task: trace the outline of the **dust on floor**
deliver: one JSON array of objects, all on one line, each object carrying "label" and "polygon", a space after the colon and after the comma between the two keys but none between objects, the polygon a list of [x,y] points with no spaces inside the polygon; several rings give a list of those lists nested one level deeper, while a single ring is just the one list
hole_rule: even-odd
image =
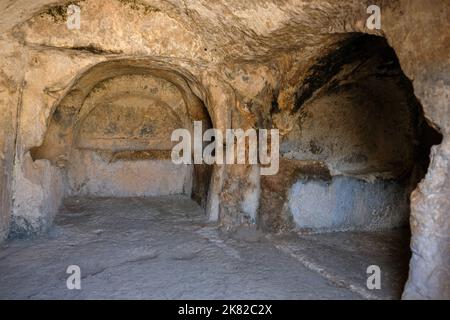
[{"label": "dust on floor", "polygon": [[[301,236],[295,234],[272,236],[266,236],[251,230],[240,230],[234,233],[224,233],[216,226],[207,222],[200,207],[186,196],[166,196],[150,198],[73,198],[67,199],[48,234],[32,239],[21,239],[11,240],[0,247],[0,299],[336,299],[399,298],[407,269],[407,246],[398,233],[343,233]],[[371,291],[366,288],[366,269],[368,264],[379,264],[382,271],[382,290]],[[66,272],[68,265],[78,265],[81,271],[81,290],[69,290],[65,283],[69,276]]]}]

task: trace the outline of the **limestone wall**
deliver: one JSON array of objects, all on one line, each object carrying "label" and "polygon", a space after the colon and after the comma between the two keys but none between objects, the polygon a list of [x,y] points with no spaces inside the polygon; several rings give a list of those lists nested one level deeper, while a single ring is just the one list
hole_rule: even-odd
[{"label": "limestone wall", "polygon": [[[382,8],[382,30],[372,32],[365,27],[366,7],[374,1],[290,1],[278,2],[263,0],[244,2],[176,1],[78,1],[82,13],[80,30],[69,30],[65,23],[68,1],[37,0],[0,3],[1,54],[0,65],[0,210],[0,238],[5,238],[11,229],[18,234],[44,230],[50,223],[64,194],[61,187],[66,178],[56,163],[63,164],[66,159],[57,159],[74,138],[70,131],[51,131],[51,120],[64,99],[71,96],[81,104],[94,86],[110,77],[131,73],[156,75],[177,84],[192,118],[205,120],[200,105],[205,107],[215,128],[279,128],[286,140],[283,146],[286,160],[313,162],[281,166],[279,177],[259,177],[257,166],[217,166],[213,168],[206,207],[212,219],[229,228],[242,224],[251,225],[260,224],[283,229],[293,225],[286,195],[290,187],[298,182],[296,171],[313,176],[346,175],[365,182],[369,176],[383,179],[401,176],[405,168],[411,169],[414,149],[403,143],[405,135],[411,138],[408,126],[400,127],[395,123],[401,116],[406,124],[410,116],[398,108],[381,116],[364,110],[358,114],[384,123],[369,128],[371,132],[379,132],[374,143],[391,138],[383,152],[368,148],[367,137],[359,135],[363,128],[351,127],[360,138],[341,145],[339,152],[330,152],[333,142],[326,134],[318,142],[307,136],[315,133],[312,121],[309,133],[294,125],[304,110],[314,117],[318,109],[338,100],[340,105],[358,106],[345,101],[357,97],[351,89],[336,96],[332,91],[333,75],[349,75],[342,67],[348,65],[345,53],[330,60],[341,62],[327,72],[322,66],[354,36],[354,32],[375,34],[386,38],[398,58],[401,69],[412,82],[414,92],[429,124],[443,135],[442,143],[432,148],[428,172],[411,197],[412,258],[409,279],[404,292],[404,298],[450,298],[449,279],[450,138],[449,95],[450,90],[449,3],[440,0],[426,1],[416,0],[376,1]],[[51,132],[68,136],[69,144],[54,142],[52,153],[40,158],[37,150]],[[121,169],[133,170],[141,165],[137,159]],[[401,101],[396,99],[382,103],[386,107]],[[186,186],[179,179],[173,190]],[[86,137],[86,147],[93,142],[92,137]],[[321,117],[323,127],[331,118]],[[164,165],[161,170],[172,171],[171,167]],[[193,180],[193,187],[204,193]],[[346,139],[345,132],[335,137]],[[341,89],[346,88],[343,76]],[[336,133],[346,126],[337,126]],[[368,91],[377,84],[371,82]],[[348,153],[345,147],[357,151]],[[144,183],[142,189],[152,188]],[[264,207],[271,198],[270,206]]]}]

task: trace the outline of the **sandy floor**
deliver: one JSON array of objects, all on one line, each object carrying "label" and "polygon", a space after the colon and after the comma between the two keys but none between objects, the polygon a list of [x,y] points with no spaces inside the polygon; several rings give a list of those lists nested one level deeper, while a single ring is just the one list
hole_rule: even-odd
[{"label": "sandy floor", "polygon": [[[189,199],[181,196],[151,198],[99,199],[74,198],[68,199],[48,234],[34,239],[8,241],[0,247],[0,299],[100,299],[104,298],[189,299],[332,299],[399,298],[401,293],[408,267],[408,236],[399,232],[375,233],[342,233],[301,236],[296,234],[265,236],[257,232],[238,231],[232,234],[224,234],[217,227],[206,222],[199,207]],[[366,267],[371,264],[380,265],[382,272],[382,290],[368,290],[366,286]],[[68,265],[78,265],[81,270],[81,290],[68,290],[66,285]]]}]

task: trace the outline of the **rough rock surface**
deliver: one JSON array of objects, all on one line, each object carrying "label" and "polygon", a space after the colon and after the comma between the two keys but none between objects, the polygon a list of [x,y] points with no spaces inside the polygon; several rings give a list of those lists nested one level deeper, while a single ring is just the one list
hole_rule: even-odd
[{"label": "rough rock surface", "polygon": [[[365,29],[366,7],[374,1],[287,0],[226,1],[86,0],[75,2],[81,7],[81,30],[69,30],[65,25],[67,5],[74,1],[36,0],[0,1],[0,116],[0,239],[12,234],[41,232],[49,228],[66,191],[65,172],[47,157],[35,157],[33,151],[43,145],[56,111],[73,97],[76,111],[95,86],[106,79],[126,75],[152,76],[166,80],[177,86],[189,111],[189,119],[199,119],[218,128],[279,128],[283,137],[298,137],[298,117],[311,106],[321,107],[332,96],[335,80],[339,80],[344,93],[338,96],[339,106],[356,105],[347,102],[361,97],[342,82],[349,73],[354,79],[345,49],[367,33],[384,37],[395,52],[402,72],[411,81],[416,103],[397,97],[384,104],[401,106],[390,114],[410,119],[403,108],[420,102],[427,123],[442,134],[442,142],[432,138],[427,145],[434,144],[425,176],[411,196],[412,260],[403,298],[450,298],[450,100],[450,5],[445,1],[398,0],[392,1],[376,1],[382,8],[382,29],[375,32]],[[230,229],[243,224],[263,226],[266,220],[289,226],[289,212],[283,210],[287,192],[296,181],[288,177],[273,178],[290,184],[271,190],[277,204],[274,212],[267,214],[266,178],[259,178],[258,169],[252,166],[214,166],[214,168],[199,168],[191,187],[206,209],[211,220],[219,220],[222,225]],[[328,161],[330,175],[348,175],[361,179],[402,177],[408,171],[411,189],[423,176],[423,168],[414,165],[419,159],[414,156],[416,143],[407,121],[381,115],[377,119],[388,120],[386,128],[374,126],[374,144],[384,141],[381,132],[393,137],[381,157],[366,157],[374,152],[367,144],[354,144],[355,153],[329,153],[333,141],[296,140],[297,146],[308,147],[292,158],[302,161]],[[378,96],[400,84],[388,76],[383,91],[373,90]],[[61,149],[53,149],[54,154],[73,146],[70,131]],[[126,161],[136,161],[134,154],[125,156]],[[373,76],[386,76],[388,69]],[[355,142],[368,140],[363,134]],[[409,136],[409,145],[404,143],[404,136]],[[336,128],[346,128],[344,122]]]},{"label": "rough rock surface", "polygon": [[[73,198],[67,199],[48,234],[41,238],[21,240],[0,246],[0,299],[8,299],[151,299],[376,299],[396,299],[400,297],[408,259],[403,248],[409,244],[394,234],[386,237],[382,234],[336,234],[298,237],[293,235],[267,239],[261,234],[243,229],[230,234],[222,232],[216,225],[207,222],[200,207],[186,196],[167,196],[148,198]],[[382,290],[372,293],[365,289],[367,263],[379,264],[383,269]],[[66,286],[68,276],[66,272],[68,265],[79,265],[81,273],[81,290],[68,290]],[[327,255],[336,258],[335,265],[331,265]],[[317,273],[315,267],[320,267],[326,274]],[[344,243],[345,247],[338,247],[335,243]],[[377,249],[373,250],[373,242]]]}]

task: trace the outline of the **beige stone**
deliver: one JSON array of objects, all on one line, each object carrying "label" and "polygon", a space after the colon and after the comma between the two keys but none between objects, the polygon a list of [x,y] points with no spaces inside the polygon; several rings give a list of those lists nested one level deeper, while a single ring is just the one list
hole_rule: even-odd
[{"label": "beige stone", "polygon": [[[138,196],[187,194],[201,204],[209,218],[230,231],[243,226],[271,232],[301,231],[292,208],[293,187],[310,180],[331,183],[344,177],[367,192],[400,183],[402,189],[392,198],[406,199],[407,203],[395,203],[371,226],[388,225],[390,221],[406,221],[410,212],[412,259],[403,298],[450,299],[450,21],[450,5],[445,1],[398,0],[382,2],[382,29],[373,31],[365,26],[369,1],[291,0],[220,1],[86,0],[75,2],[81,9],[81,29],[69,30],[66,25],[68,1],[42,0],[32,1],[0,1],[0,222],[0,240],[11,234],[30,234],[46,232],[66,196]],[[248,165],[196,165],[174,168],[168,156],[171,147],[170,132],[179,126],[190,130],[194,120],[203,121],[205,128],[278,128],[281,134],[281,169],[276,176],[259,176],[259,167]],[[352,229],[368,225],[356,215],[349,215],[344,225]],[[380,204],[392,203],[382,194],[372,198]],[[350,196],[358,198],[357,191]]]}]

